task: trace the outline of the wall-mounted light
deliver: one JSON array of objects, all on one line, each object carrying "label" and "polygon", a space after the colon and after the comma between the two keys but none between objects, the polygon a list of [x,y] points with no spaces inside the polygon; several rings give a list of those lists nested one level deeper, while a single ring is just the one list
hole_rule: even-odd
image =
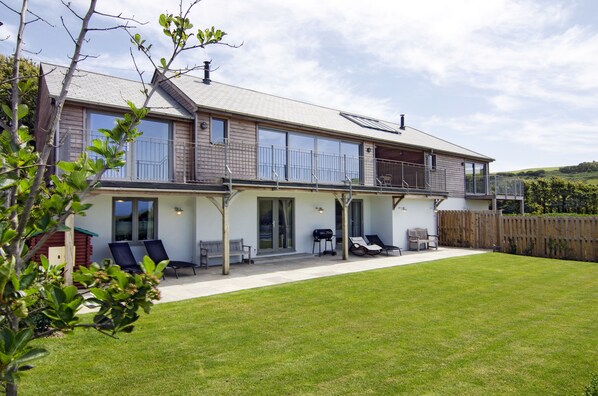
[{"label": "wall-mounted light", "polygon": [[200,127],[203,131],[204,130],[208,128],[208,123],[204,121],[200,123]]},{"label": "wall-mounted light", "polygon": [[317,213],[323,213],[324,211],[323,207],[319,207],[317,205],[315,209],[319,212]]},{"label": "wall-mounted light", "polygon": [[181,215],[183,213],[183,209],[179,207],[175,207],[174,210],[177,215]]},{"label": "wall-mounted light", "polygon": [[371,153],[372,150],[369,146],[367,149],[366,147],[366,152],[369,153]]}]

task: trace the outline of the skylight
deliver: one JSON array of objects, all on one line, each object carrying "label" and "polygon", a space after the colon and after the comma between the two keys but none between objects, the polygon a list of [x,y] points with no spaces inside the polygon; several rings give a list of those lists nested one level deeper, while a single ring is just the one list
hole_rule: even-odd
[{"label": "skylight", "polygon": [[344,113],[341,112],[340,115],[344,117],[362,127],[384,131],[389,132],[396,133],[400,133],[400,132],[384,123],[378,120],[364,117],[352,114]]}]

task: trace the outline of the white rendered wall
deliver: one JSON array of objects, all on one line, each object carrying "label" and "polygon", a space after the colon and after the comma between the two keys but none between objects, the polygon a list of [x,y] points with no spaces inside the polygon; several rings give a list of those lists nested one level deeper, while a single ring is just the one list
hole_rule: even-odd
[{"label": "white rendered wall", "polygon": [[[317,228],[328,228],[335,229],[335,213],[334,198],[332,194],[305,192],[259,191],[242,191],[233,201],[229,207],[230,213],[230,239],[243,238],[245,243],[252,246],[252,255],[257,255],[258,237],[257,233],[258,213],[258,198],[293,198],[295,205],[295,252],[311,252],[313,242],[312,231]],[[213,240],[221,238],[221,220],[219,212],[205,197],[197,197],[197,204],[201,219],[198,218],[197,227],[197,240]],[[323,213],[317,212],[316,207],[320,207],[324,209]],[[213,223],[213,227],[206,227],[207,223]]]},{"label": "white rendered wall", "polygon": [[[258,197],[277,198],[293,198],[295,203],[295,252],[311,253],[313,242],[312,231],[317,228],[329,228],[335,231],[335,198],[331,193],[267,191],[243,191],[235,197],[229,207],[231,239],[243,238],[246,245],[252,246],[252,255],[256,257],[258,241],[257,229],[258,215]],[[199,262],[199,240],[220,240],[222,235],[222,224],[221,215],[217,208],[204,196],[164,194],[155,196],[158,200],[158,238],[163,240],[166,249],[171,259]],[[433,210],[433,200],[424,198],[420,199],[405,199],[400,202],[397,209],[392,210],[392,198],[388,196],[379,196],[355,195],[354,199],[363,201],[364,223],[364,234],[378,234],[384,242],[407,249],[407,229],[417,227],[428,228],[431,234],[436,232],[436,214]],[[96,195],[87,201],[93,204],[86,217],[76,217],[76,226],[89,230],[100,236],[92,238],[93,248],[92,262],[111,257],[108,245],[112,240],[112,195]],[[470,200],[458,198],[449,198],[440,205],[439,210],[487,210],[488,201]],[[143,244],[131,244],[132,251],[138,261],[146,254]],[[177,207],[183,208],[183,215],[177,215],[173,209]],[[323,213],[319,213],[316,207],[323,207]],[[217,201],[221,204],[222,199],[217,197]],[[400,207],[405,207],[407,211],[402,211]],[[128,198],[136,194],[127,194]],[[239,258],[232,257],[233,262]]]},{"label": "white rendered wall", "polygon": [[377,234],[384,243],[390,245],[396,245],[399,241],[394,233],[393,222],[394,217],[392,214],[392,197],[388,196],[377,196],[369,198],[369,206],[370,227],[365,234]]},{"label": "white rendered wall", "polygon": [[[408,250],[408,243],[407,230],[411,228],[427,228],[430,234],[436,234],[437,229],[436,214],[434,211],[434,201],[430,199],[421,198],[423,199],[403,199],[392,213],[393,223],[393,229],[394,241],[401,249]],[[404,206],[405,210],[402,209]]]},{"label": "white rendered wall", "polygon": [[[162,240],[170,259],[177,260],[198,262],[193,259],[194,237],[194,197],[186,195],[165,195],[158,197],[158,220],[157,224],[158,230],[158,238]],[[112,201],[113,195],[97,195],[86,201],[93,204],[86,216],[80,216],[76,218],[75,225],[93,232],[100,236],[92,238],[93,248],[92,261],[100,262],[103,258],[112,258],[108,245],[112,240]],[[131,251],[139,262],[146,253],[143,243],[137,244],[131,244]],[[180,207],[184,210],[182,215],[177,215],[173,207]],[[126,197],[136,197],[133,193]]]},{"label": "white rendered wall", "polygon": [[489,210],[490,200],[477,200],[461,198],[448,198],[441,203],[438,208],[440,210]]},{"label": "white rendered wall", "polygon": [[93,252],[92,253],[92,262],[100,262],[106,258],[112,258],[108,247],[108,243],[112,242],[112,197],[102,195],[100,196],[94,196],[85,201],[93,205],[87,212],[87,216],[77,216],[75,219],[75,226],[85,229],[98,234],[98,237],[92,237]]}]

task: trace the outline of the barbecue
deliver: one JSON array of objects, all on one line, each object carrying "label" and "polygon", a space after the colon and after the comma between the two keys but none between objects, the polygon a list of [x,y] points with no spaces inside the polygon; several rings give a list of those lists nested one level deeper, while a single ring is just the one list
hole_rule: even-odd
[{"label": "barbecue", "polygon": [[[333,242],[334,235],[332,229],[315,229],[313,232],[313,236],[312,255],[315,251],[315,246],[317,242],[318,245],[319,256],[327,254],[336,255],[335,245]],[[321,245],[322,240],[324,243],[324,249],[322,252]],[[330,250],[327,250],[328,244],[330,242]]]}]

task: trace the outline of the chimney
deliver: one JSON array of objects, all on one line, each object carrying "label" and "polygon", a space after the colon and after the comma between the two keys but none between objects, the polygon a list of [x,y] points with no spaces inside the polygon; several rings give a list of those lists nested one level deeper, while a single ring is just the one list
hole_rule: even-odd
[{"label": "chimney", "polygon": [[400,116],[400,129],[403,130],[405,129],[405,116],[406,115],[402,114]]},{"label": "chimney", "polygon": [[204,74],[203,83],[206,84],[210,84],[211,80],[210,79],[210,65],[211,61],[204,61]]}]

